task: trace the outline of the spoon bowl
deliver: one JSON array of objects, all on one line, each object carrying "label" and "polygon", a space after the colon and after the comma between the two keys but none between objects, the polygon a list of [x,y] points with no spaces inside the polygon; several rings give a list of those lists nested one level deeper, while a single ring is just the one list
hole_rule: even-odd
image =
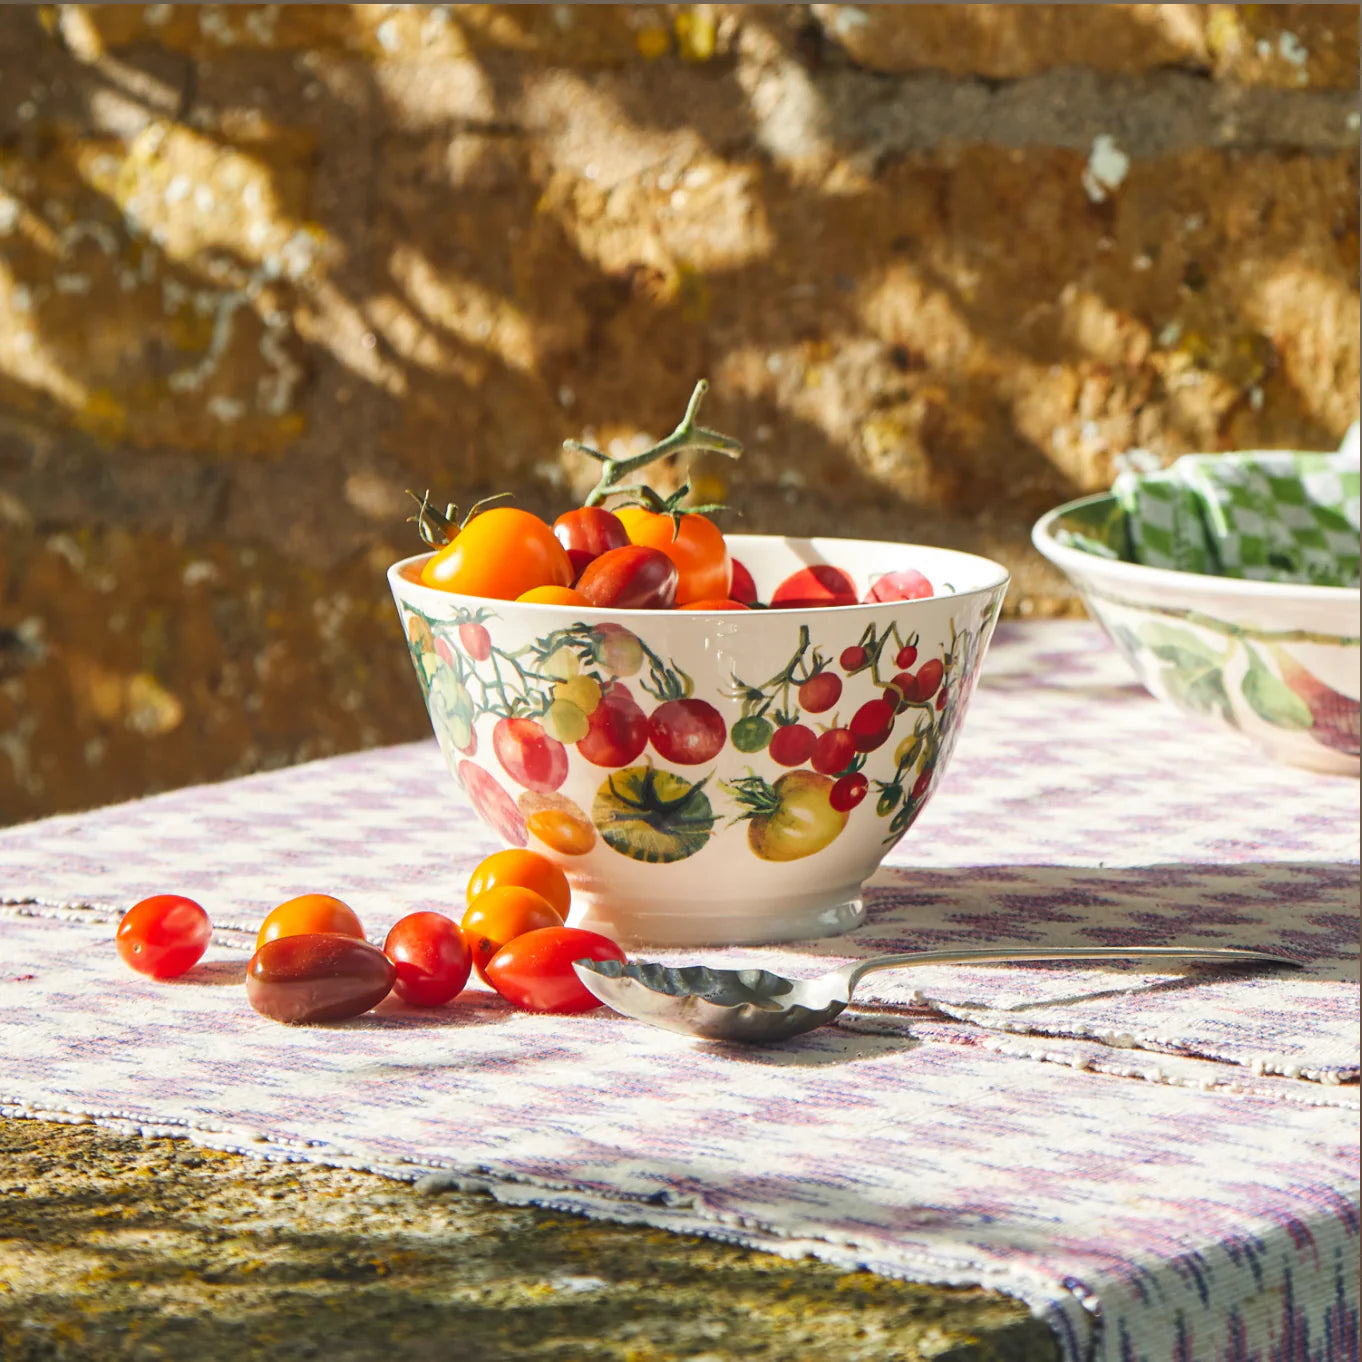
[{"label": "spoon bowl", "polygon": [[1169,961],[1217,965],[1269,965],[1299,968],[1296,960],[1244,948],[1097,947],[1089,948],[973,949],[913,952],[870,958],[801,982],[761,969],[727,970],[701,966],[671,967],[652,962],[578,961],[573,966],[581,982],[599,1000],[621,1014],[657,1027],[706,1040],[758,1044],[779,1042],[829,1024],[849,1005],[856,985],[863,976],[882,969],[928,965],[1090,961]]}]

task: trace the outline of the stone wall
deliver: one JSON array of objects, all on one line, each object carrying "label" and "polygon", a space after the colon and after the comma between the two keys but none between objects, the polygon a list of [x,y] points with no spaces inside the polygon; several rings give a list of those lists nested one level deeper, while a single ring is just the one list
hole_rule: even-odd
[{"label": "stone wall", "polygon": [[[1047,614],[1074,608],[1068,592],[1026,546],[1029,523],[1054,503],[1108,483],[1119,451],[1334,444],[1358,408],[1357,7],[1284,5],[930,6],[153,5],[0,7],[0,822],[422,734],[426,725],[381,576],[412,545],[407,487],[461,502],[512,487],[522,505],[551,514],[589,485],[590,470],[558,451],[565,436],[627,444],[671,428],[697,375],[713,382],[705,419],[748,443],[726,493],[752,530],[841,531],[963,546],[1003,558],[1016,572],[1012,609]],[[699,466],[707,495],[727,470]]]}]

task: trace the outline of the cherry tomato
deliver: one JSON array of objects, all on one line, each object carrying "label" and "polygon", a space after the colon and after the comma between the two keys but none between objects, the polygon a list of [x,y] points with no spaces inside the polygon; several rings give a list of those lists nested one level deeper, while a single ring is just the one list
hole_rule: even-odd
[{"label": "cherry tomato", "polygon": [[653,747],[665,760],[682,765],[695,765],[710,761],[722,750],[727,738],[727,728],[719,711],[706,701],[690,698],[666,701],[655,709],[649,719],[649,732]]},{"label": "cherry tomato", "polygon": [[494,955],[506,944],[524,933],[542,928],[563,926],[563,918],[543,896],[530,889],[514,885],[490,888],[473,900],[463,917],[460,926],[471,954],[473,966],[481,978],[489,982],[485,968]]},{"label": "cherry tomato", "polygon": [[523,1010],[563,1014],[586,1012],[602,1005],[583,985],[572,968],[573,961],[584,959],[625,962],[626,957],[618,945],[604,936],[587,930],[558,926],[523,933],[498,951],[487,966],[486,979],[512,1005]]},{"label": "cherry tomato", "polygon": [[867,701],[853,716],[849,726],[858,751],[867,752],[880,747],[890,737],[897,706],[883,699]]},{"label": "cherry tomato", "polygon": [[707,611],[711,612],[724,611],[746,610],[750,608],[745,604],[733,599],[708,599],[690,602],[680,606],[679,609],[690,611]]},{"label": "cherry tomato", "polygon": [[804,710],[811,713],[820,713],[829,710],[836,704],[842,693],[842,680],[832,672],[824,671],[812,676],[799,687],[799,703]]},{"label": "cherry tomato", "polygon": [[510,507],[495,507],[474,516],[454,539],[435,553],[422,569],[422,582],[428,586],[452,592],[495,599],[514,600],[532,588],[543,585],[569,586],[575,576],[567,553],[546,523],[528,512]]},{"label": "cherry tomato", "polygon": [[626,609],[671,609],[676,600],[677,569],[668,555],[649,547],[631,544],[605,553],[591,562],[577,580],[576,587],[593,606]]},{"label": "cherry tomato", "polygon": [[918,657],[918,650],[916,646],[909,644],[901,648],[895,658],[895,664],[900,670],[904,670],[912,666]]},{"label": "cherry tomato", "polygon": [[581,593],[570,587],[547,585],[533,588],[517,597],[518,602],[540,604],[563,605],[579,607],[586,607],[591,604]]},{"label": "cherry tomato", "polygon": [[612,682],[604,688],[600,703],[588,718],[588,734],[576,744],[577,751],[590,762],[598,766],[610,768],[627,766],[642,753],[648,742],[649,727],[647,718],[623,683]]},{"label": "cherry tomato", "polygon": [[729,596],[734,600],[749,606],[755,604],[759,600],[754,580],[749,570],[738,559],[732,558],[732,583],[729,590]]},{"label": "cherry tomato", "polygon": [[730,595],[732,565],[722,533],[710,520],[699,514],[683,514],[678,524],[670,515],[637,507],[624,507],[615,513],[626,529],[631,543],[661,551],[675,564],[678,574],[675,601],[680,606],[696,600],[726,598]]},{"label": "cherry tomato", "polygon": [[571,893],[569,883],[563,871],[548,858],[529,850],[511,849],[494,853],[483,860],[474,870],[467,886],[466,897],[469,906],[493,888],[516,887],[530,890],[539,895],[556,911],[561,919],[566,919],[570,907]]},{"label": "cherry tomato", "polygon": [[816,564],[799,570],[788,577],[777,587],[771,598],[770,605],[787,608],[802,608],[852,605],[858,603],[855,585],[849,576],[839,568],[825,564]]},{"label": "cherry tomato", "polygon": [[768,750],[773,760],[784,766],[798,766],[808,759],[813,750],[816,738],[812,729],[800,724],[791,724],[778,727],[771,739]]},{"label": "cherry tomato", "polygon": [[868,651],[862,646],[852,646],[843,650],[839,658],[839,663],[844,672],[851,673],[859,669],[865,665],[868,659]]},{"label": "cherry tomato", "polygon": [[857,750],[854,736],[847,728],[833,728],[819,735],[813,746],[810,763],[813,769],[821,774],[834,775],[844,770],[854,758]]},{"label": "cherry tomato", "polygon": [[472,621],[468,621],[458,626],[458,633],[461,646],[470,659],[479,662],[486,661],[491,655],[491,640],[489,632],[483,624]]},{"label": "cherry tomato", "polygon": [[398,970],[384,952],[367,942],[344,934],[314,933],[277,938],[259,947],[246,968],[246,994],[252,1007],[266,1017],[289,1025],[345,1020],[370,1010],[385,998],[394,985]]},{"label": "cherry tomato", "polygon": [[445,1004],[462,991],[471,972],[472,957],[458,924],[443,914],[428,911],[409,914],[394,924],[386,937],[383,950],[397,970],[393,990],[402,1001],[415,1006],[435,1007]]},{"label": "cherry tomato", "polygon": [[584,507],[563,513],[553,523],[553,533],[567,553],[575,574],[579,575],[591,561],[609,550],[625,546],[631,542],[625,526],[614,513],[602,507]]},{"label": "cherry tomato", "polygon": [[211,924],[208,914],[196,901],[177,895],[155,895],[139,901],[124,914],[116,933],[116,948],[123,961],[133,969],[154,978],[167,979],[181,976],[202,958],[211,937]]},{"label": "cherry tomato", "polygon": [[319,893],[310,893],[293,898],[278,905],[266,916],[259,930],[256,943],[257,950],[270,941],[289,936],[325,933],[364,939],[365,934],[358,917],[348,905],[333,896]]},{"label": "cherry tomato", "polygon": [[929,580],[914,568],[888,573],[877,579],[864,596],[863,603],[900,601],[928,598],[934,596],[934,590]]},{"label": "cherry tomato", "polygon": [[527,837],[525,821],[516,805],[494,777],[469,759],[459,762],[457,769],[458,778],[480,818],[506,841],[514,846],[524,847]]},{"label": "cherry tomato", "polygon": [[568,758],[563,744],[546,734],[542,726],[534,720],[525,718],[503,718],[498,721],[493,730],[493,748],[504,770],[522,787],[544,793],[550,792],[560,787],[568,774]]},{"label": "cherry tomato", "polygon": [[828,801],[833,810],[839,812],[848,812],[862,802],[868,792],[869,780],[862,772],[855,772],[842,777],[836,781],[828,795]]}]

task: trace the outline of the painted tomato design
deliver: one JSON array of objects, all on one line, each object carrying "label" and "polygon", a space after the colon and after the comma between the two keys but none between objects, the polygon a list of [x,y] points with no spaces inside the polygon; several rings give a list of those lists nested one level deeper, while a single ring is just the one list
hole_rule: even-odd
[{"label": "painted tomato design", "polygon": [[858,751],[866,752],[874,750],[887,741],[892,730],[896,708],[895,704],[883,699],[875,699],[867,702],[857,710],[850,723],[850,730]]},{"label": "painted tomato design", "polygon": [[788,724],[777,729],[769,744],[769,754],[774,761],[783,766],[797,766],[809,759],[817,738],[812,729],[800,724]]},{"label": "painted tomato design", "polygon": [[739,751],[750,754],[765,750],[769,744],[774,732],[774,725],[767,719],[759,715],[748,715],[736,722],[731,731],[731,739],[734,747]]},{"label": "painted tomato design", "polygon": [[699,851],[708,841],[716,821],[712,806],[703,788],[705,781],[692,782],[676,774],[641,764],[612,773],[600,787],[593,803],[592,818],[604,841],[618,853],[646,863],[669,863],[683,860]]},{"label": "painted tomato design", "polygon": [[742,782],[744,789],[738,798],[748,807],[748,842],[753,852],[764,861],[782,862],[798,860],[823,850],[835,840],[847,823],[848,811],[834,807],[831,797],[835,782],[830,777],[806,770],[797,770],[781,775],[773,784]]},{"label": "painted tomato design", "polygon": [[641,669],[644,659],[643,647],[638,637],[625,627],[612,623],[601,623],[592,629],[592,650],[595,658],[601,667],[615,677],[625,677],[635,675]]},{"label": "painted tomato design", "polygon": [[925,662],[919,669],[916,676],[916,685],[914,694],[909,698],[921,702],[933,699],[944,678],[944,665],[940,659],[933,658]]},{"label": "painted tomato design", "polygon": [[457,775],[476,812],[491,827],[511,846],[525,846],[527,841],[526,823],[516,805],[493,777],[475,762],[464,760],[458,764]]},{"label": "painted tomato design", "polygon": [[560,742],[549,736],[537,721],[524,718],[504,718],[498,721],[493,731],[493,748],[501,765],[508,775],[524,788],[546,793],[557,789],[566,778],[568,770],[566,750]]},{"label": "painted tomato design", "polygon": [[809,763],[815,771],[827,775],[834,775],[844,770],[854,760],[857,750],[855,738],[847,728],[834,728],[820,734],[814,743]]},{"label": "painted tomato design", "polygon": [[800,685],[798,693],[801,708],[810,713],[821,713],[831,709],[836,705],[842,693],[842,681],[835,673],[824,671],[811,677]]},{"label": "painted tomato design", "polygon": [[662,758],[677,765],[696,765],[712,761],[724,747],[727,737],[727,728],[720,712],[706,701],[692,698],[681,698],[664,702],[655,709],[649,719],[649,732],[652,745]]},{"label": "painted tomato design", "polygon": [[848,812],[862,802],[868,793],[869,785],[868,779],[862,772],[855,772],[842,777],[836,781],[829,793],[829,802],[833,809],[842,812]]},{"label": "painted tomato design", "polygon": [[839,664],[848,675],[866,666],[869,656],[867,649],[858,645],[853,645],[843,650],[839,657]]},{"label": "painted tomato design", "polygon": [[578,752],[587,760],[598,766],[610,768],[627,766],[643,753],[649,738],[648,718],[622,683],[612,682],[604,688],[600,701],[588,719],[588,733],[576,744]]},{"label": "painted tomato design", "polygon": [[458,629],[460,644],[469,658],[476,662],[486,661],[490,657],[492,645],[489,631],[480,623],[469,621],[460,625]]}]

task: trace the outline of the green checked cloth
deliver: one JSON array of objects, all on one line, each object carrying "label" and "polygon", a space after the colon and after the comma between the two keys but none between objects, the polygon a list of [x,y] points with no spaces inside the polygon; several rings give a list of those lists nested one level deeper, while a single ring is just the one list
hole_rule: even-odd
[{"label": "green checked cloth", "polygon": [[1359,583],[1359,463],[1354,434],[1337,452],[1256,451],[1224,455],[1188,455],[1156,473],[1122,472],[1112,488],[1124,522],[1124,544],[1119,534],[1108,540],[1107,554],[1120,543],[1120,556],[1150,566],[1197,573],[1302,584],[1356,587]]}]

